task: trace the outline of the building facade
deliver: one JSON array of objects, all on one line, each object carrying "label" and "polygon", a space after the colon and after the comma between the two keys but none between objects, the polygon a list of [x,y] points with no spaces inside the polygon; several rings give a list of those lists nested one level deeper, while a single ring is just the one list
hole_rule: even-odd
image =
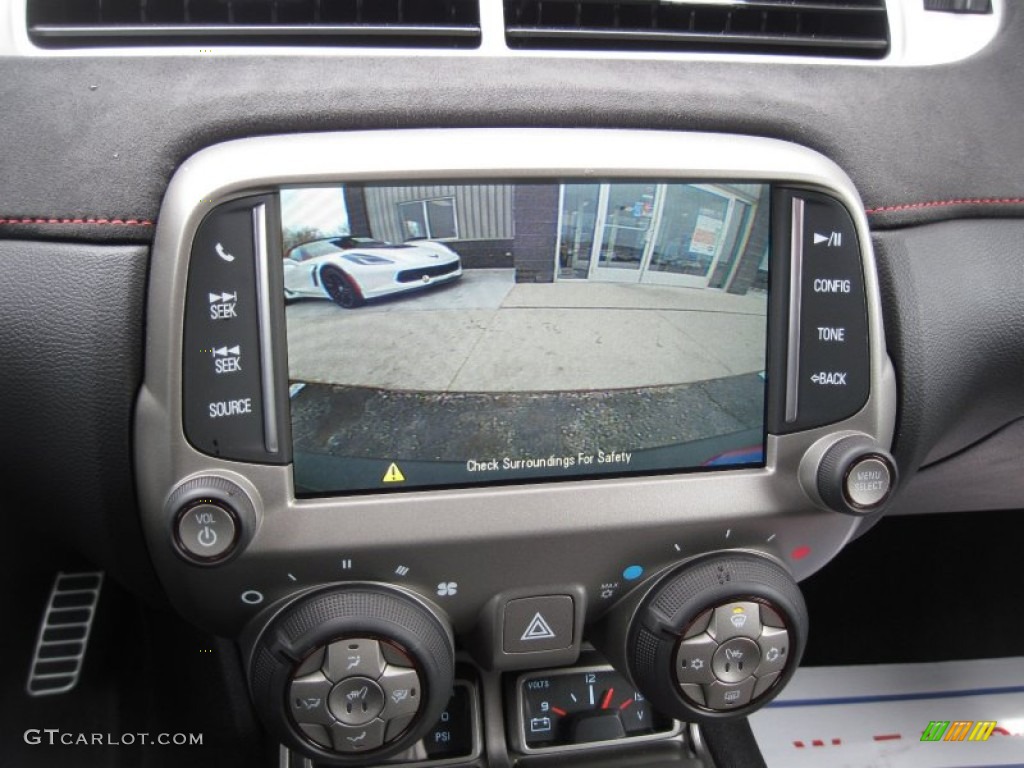
[{"label": "building facade", "polygon": [[462,256],[465,268],[514,268],[517,282],[552,282],[558,280],[586,280],[712,288],[740,294],[765,285],[769,244],[769,189],[764,185],[590,182],[557,184],[467,184],[346,187],[345,198],[351,232],[394,243],[423,238],[445,242]]}]

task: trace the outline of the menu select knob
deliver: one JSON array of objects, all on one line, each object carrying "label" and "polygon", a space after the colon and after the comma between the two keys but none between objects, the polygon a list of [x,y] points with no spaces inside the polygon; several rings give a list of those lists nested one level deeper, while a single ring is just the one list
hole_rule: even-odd
[{"label": "menu select knob", "polygon": [[873,512],[881,508],[890,498],[898,480],[896,465],[890,454],[878,447],[873,440],[865,436],[853,435],[841,439],[824,452],[818,467],[816,481],[818,493],[825,505],[836,511],[859,516]]}]

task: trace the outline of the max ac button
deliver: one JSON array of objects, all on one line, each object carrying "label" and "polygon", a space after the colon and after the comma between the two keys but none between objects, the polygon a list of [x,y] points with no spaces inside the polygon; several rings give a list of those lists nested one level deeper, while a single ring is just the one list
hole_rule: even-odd
[{"label": "max ac button", "polygon": [[208,500],[201,500],[196,503],[185,507],[179,514],[175,524],[175,539],[180,552],[188,559],[198,563],[209,564],[222,560],[231,554],[237,542],[239,529],[234,511],[220,501]]}]

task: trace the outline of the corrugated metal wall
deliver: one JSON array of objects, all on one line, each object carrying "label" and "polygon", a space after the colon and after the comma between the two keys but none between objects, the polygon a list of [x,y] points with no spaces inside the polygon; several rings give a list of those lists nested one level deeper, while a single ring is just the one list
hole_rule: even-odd
[{"label": "corrugated metal wall", "polygon": [[389,186],[368,186],[364,188],[367,212],[372,235],[378,239],[399,243],[407,239],[399,215],[399,204],[403,203],[441,198],[454,198],[459,240],[485,240],[510,239],[514,237],[513,214],[513,185],[434,185],[393,187]]}]

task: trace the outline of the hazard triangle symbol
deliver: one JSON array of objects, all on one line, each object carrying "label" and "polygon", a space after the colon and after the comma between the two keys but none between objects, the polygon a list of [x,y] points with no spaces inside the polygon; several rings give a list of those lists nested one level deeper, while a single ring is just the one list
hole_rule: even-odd
[{"label": "hazard triangle symbol", "polygon": [[527,627],[521,638],[522,641],[547,639],[552,639],[556,637],[556,633],[551,628],[540,612],[537,612]]},{"label": "hazard triangle symbol", "polygon": [[382,482],[387,483],[399,483],[405,481],[405,477],[399,468],[396,463],[391,463],[382,479]]}]

